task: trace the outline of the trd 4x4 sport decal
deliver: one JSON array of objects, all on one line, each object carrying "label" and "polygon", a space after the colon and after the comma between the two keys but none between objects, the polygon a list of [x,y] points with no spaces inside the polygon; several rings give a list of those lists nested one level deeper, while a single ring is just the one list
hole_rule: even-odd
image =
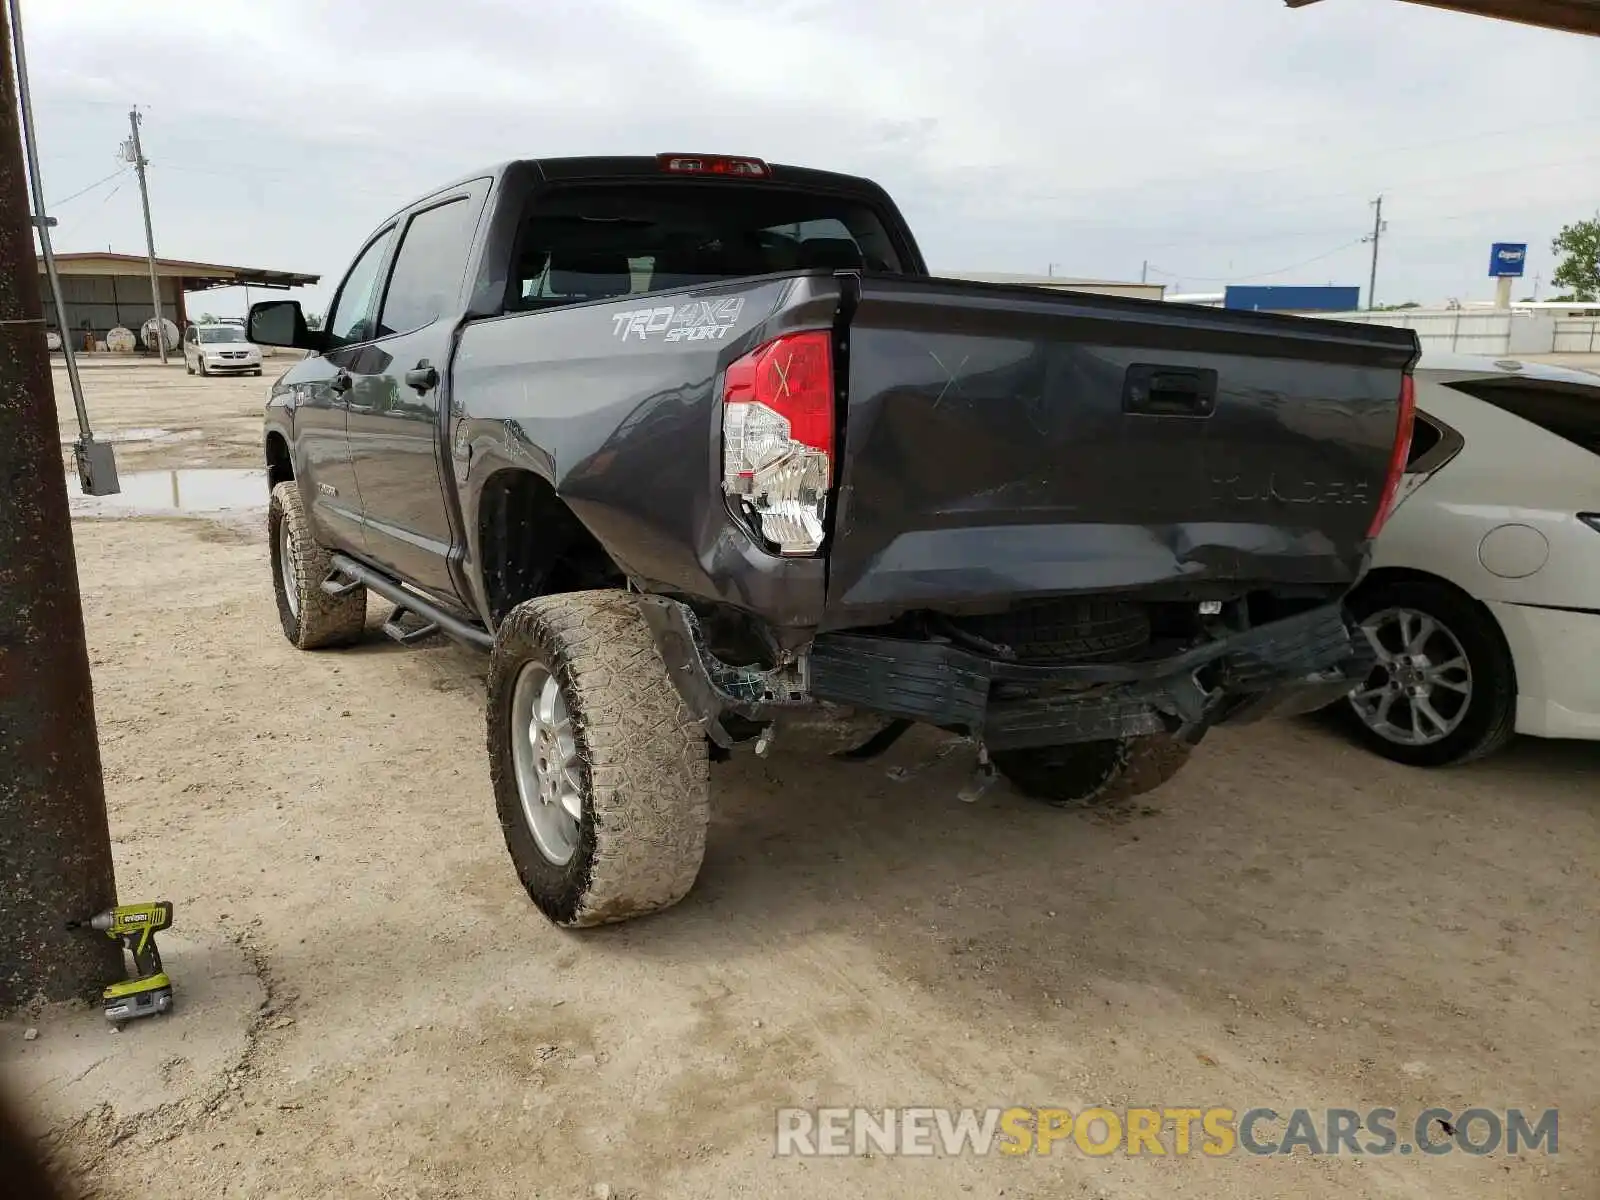
[{"label": "trd 4x4 sport decal", "polygon": [[744,297],[729,297],[718,300],[694,301],[676,306],[671,305],[627,311],[611,315],[614,334],[625,342],[634,339],[645,341],[658,339],[667,342],[721,340],[737,322],[744,305]]}]

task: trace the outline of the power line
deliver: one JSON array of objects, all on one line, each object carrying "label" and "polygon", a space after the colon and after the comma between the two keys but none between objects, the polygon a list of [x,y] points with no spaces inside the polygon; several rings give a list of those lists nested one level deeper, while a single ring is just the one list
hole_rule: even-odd
[{"label": "power line", "polygon": [[[1526,175],[1532,172],[1589,165],[1600,160],[1600,152],[1571,158],[1519,163],[1406,178],[1391,178],[1382,188],[1384,194],[1400,193],[1410,198],[1442,190],[1423,185],[1444,185],[1443,190],[1459,194],[1461,180],[1508,174]],[[1259,207],[1249,201],[1230,201],[1233,213],[1255,217],[1267,217],[1282,213],[1302,213],[1309,206],[1327,201],[1371,195],[1364,187],[1340,192],[1322,191],[1298,195],[1274,193],[1266,206]],[[1146,190],[1158,181],[1142,181],[1138,183],[1091,190],[1047,191],[1006,188],[1006,198],[1021,201],[1078,201],[1084,204],[1109,203],[1111,198],[1126,192]],[[1127,230],[1131,227],[1123,221],[1086,221],[1074,216],[1071,221],[1075,229],[1096,228]],[[1200,181],[1215,186],[1228,183],[1238,175],[1213,175]],[[1176,226],[1148,226],[1156,232]]]},{"label": "power line", "polygon": [[55,208],[82,196],[125,173],[131,168],[125,165],[109,175],[66,197],[52,203],[50,207]]},{"label": "power line", "polygon": [[1273,277],[1294,271],[1331,257],[1365,241],[1365,237],[1352,240],[1314,257],[1275,270],[1243,275],[1237,275],[1226,277],[1211,277],[1184,272],[1180,273],[1167,270],[1152,263],[1147,266],[1149,271],[1168,276],[1175,279],[1188,279],[1200,282],[1217,282],[1226,283]]}]

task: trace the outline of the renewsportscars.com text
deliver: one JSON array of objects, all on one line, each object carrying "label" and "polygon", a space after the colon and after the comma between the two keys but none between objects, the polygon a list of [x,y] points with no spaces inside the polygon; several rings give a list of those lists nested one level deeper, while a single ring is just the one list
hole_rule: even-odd
[{"label": "renewsportscars.com text", "polygon": [[1558,1109],[1427,1108],[1406,1119],[1394,1108],[1350,1109],[1342,1108],[1277,1110],[1269,1107],[1153,1107],[1068,1109],[1018,1106],[986,1109],[922,1107],[874,1109],[841,1107],[779,1109],[777,1113],[775,1153],[779,1156],[968,1156],[1070,1153],[1137,1156],[1322,1155],[1388,1156],[1541,1152],[1558,1154]]}]

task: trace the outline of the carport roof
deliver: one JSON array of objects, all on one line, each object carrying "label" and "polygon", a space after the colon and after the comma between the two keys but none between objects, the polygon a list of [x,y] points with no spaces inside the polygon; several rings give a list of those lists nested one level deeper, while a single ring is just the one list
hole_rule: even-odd
[{"label": "carport roof", "polygon": [[[318,282],[320,275],[157,258],[156,267],[158,276],[179,278],[185,281],[185,290],[203,290],[219,287],[244,285],[267,288],[283,288],[312,285]],[[113,275],[148,276],[148,260],[145,256],[107,252],[56,253],[55,258],[60,273],[74,275]],[[38,268],[43,272],[44,265],[41,257]]]},{"label": "carport roof", "polygon": [[[1571,32],[1600,35],[1600,0],[1407,0],[1438,8]],[[1318,0],[1284,0],[1289,8],[1299,8],[1320,2]]]}]

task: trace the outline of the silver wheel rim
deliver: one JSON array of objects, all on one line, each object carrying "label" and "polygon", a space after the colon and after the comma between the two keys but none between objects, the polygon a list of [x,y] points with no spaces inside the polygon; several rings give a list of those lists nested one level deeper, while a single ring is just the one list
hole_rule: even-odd
[{"label": "silver wheel rim", "polygon": [[582,787],[574,729],[566,700],[555,678],[544,665],[531,661],[522,666],[514,687],[510,716],[515,776],[523,814],[540,853],[554,865],[565,866],[577,851],[583,811]]},{"label": "silver wheel rim", "polygon": [[279,555],[280,561],[279,572],[288,608],[291,616],[297,619],[299,614],[300,599],[298,593],[298,578],[288,521],[280,519],[279,530]]},{"label": "silver wheel rim", "polygon": [[1415,609],[1396,607],[1375,612],[1361,626],[1379,661],[1363,685],[1348,697],[1353,709],[1367,727],[1389,742],[1406,746],[1428,746],[1443,740],[1458,729],[1468,710],[1473,696],[1473,678],[1469,659],[1455,634],[1435,617]]}]

